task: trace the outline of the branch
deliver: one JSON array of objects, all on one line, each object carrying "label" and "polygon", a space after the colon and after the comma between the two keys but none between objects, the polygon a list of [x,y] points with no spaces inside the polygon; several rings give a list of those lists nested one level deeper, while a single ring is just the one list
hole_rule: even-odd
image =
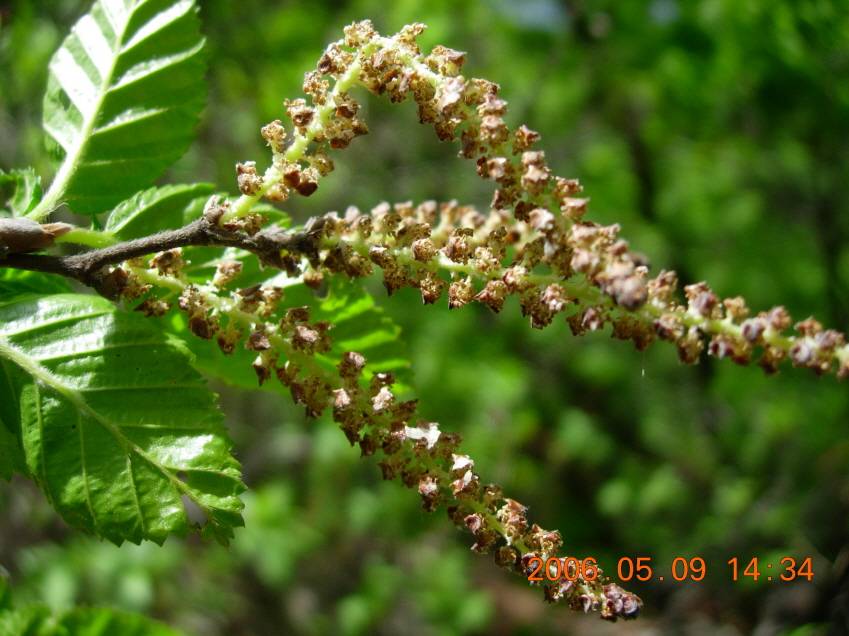
[{"label": "branch", "polygon": [[320,218],[299,231],[288,231],[275,227],[268,228],[252,235],[242,231],[242,224],[229,224],[219,225],[215,213],[205,212],[203,217],[179,229],[164,231],[153,235],[74,255],[60,256],[39,254],[13,253],[0,258],[0,267],[19,269],[60,275],[76,280],[110,298],[115,297],[117,291],[109,284],[108,267],[139,257],[182,247],[195,246],[213,246],[238,248],[256,254],[265,265],[288,270],[292,267],[291,255],[308,256],[317,255],[323,222]]}]

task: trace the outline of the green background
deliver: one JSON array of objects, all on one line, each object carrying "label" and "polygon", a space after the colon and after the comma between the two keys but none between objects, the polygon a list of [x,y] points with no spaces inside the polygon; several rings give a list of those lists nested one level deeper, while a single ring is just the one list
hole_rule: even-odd
[{"label": "green background", "polygon": [[[629,584],[647,603],[639,622],[611,626],[541,602],[541,595],[468,550],[468,540],[443,517],[422,512],[415,494],[381,480],[374,460],[363,461],[329,421],[310,422],[281,395],[239,392],[217,385],[248,483],[246,523],[229,550],[195,540],[119,548],[67,531],[32,484],[20,479],[0,487],[0,562],[10,573],[17,597],[63,607],[80,603],[110,604],[151,614],[193,634],[305,634],[644,633],[818,633],[849,628],[849,389],[835,380],[788,368],[777,377],[711,359],[694,368],[680,366],[673,349],[661,343],[642,354],[602,333],[574,339],[562,320],[542,332],[531,330],[513,302],[497,317],[477,308],[422,307],[417,293],[407,290],[389,298],[376,286],[379,301],[404,328],[425,415],[462,434],[481,474],[530,506],[534,520],[563,532],[568,552],[596,558],[611,574],[622,556],[648,556],[667,581]],[[849,3],[837,0],[571,1],[416,2],[261,2],[200,2],[210,53],[211,96],[198,141],[167,177],[167,181],[212,181],[235,192],[233,164],[238,160],[268,161],[258,127],[282,114],[282,100],[299,95],[301,78],[345,24],[369,16],[384,33],[416,20],[430,25],[422,41],[469,51],[465,73],[498,81],[510,105],[509,122],[538,129],[555,172],[583,180],[593,221],[619,222],[634,248],[649,255],[654,267],[675,268],[686,282],[706,279],[723,295],[743,294],[755,310],[783,302],[799,320],[811,314],[839,329],[849,324]],[[451,199],[486,206],[492,193],[455,151],[417,123],[414,107],[368,99],[364,116],[373,132],[336,156],[337,170],[309,200],[299,199],[286,208],[296,219],[354,204],[367,209],[383,200]],[[49,177],[39,124],[47,61],[87,2],[0,2],[0,169],[31,164]],[[814,582],[731,581],[729,558],[776,564],[782,556],[813,557]],[[668,567],[677,556],[705,558],[709,575],[700,583],[671,582]]]}]

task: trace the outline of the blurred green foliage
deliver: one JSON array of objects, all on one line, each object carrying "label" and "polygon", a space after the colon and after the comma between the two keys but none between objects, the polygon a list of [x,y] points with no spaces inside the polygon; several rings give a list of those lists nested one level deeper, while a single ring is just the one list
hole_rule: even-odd
[{"label": "blurred green foliage", "polygon": [[[282,113],[282,99],[299,95],[302,76],[345,23],[368,16],[385,32],[417,20],[430,25],[423,40],[469,51],[466,73],[498,81],[511,106],[509,120],[540,130],[549,161],[559,174],[580,177],[590,198],[592,220],[621,223],[624,235],[658,267],[676,268],[686,282],[706,279],[723,295],[744,294],[756,310],[783,302],[798,319],[813,313],[834,328],[849,327],[849,7],[845,0],[563,1],[289,1],[202,2],[204,29],[209,41],[211,97],[198,141],[169,175],[171,182],[210,181],[234,192],[233,161],[268,158],[257,129]],[[660,571],[678,556],[702,556],[709,566],[705,582],[630,584],[647,602],[643,625],[691,633],[822,633],[849,629],[849,394],[845,385],[789,369],[777,377],[711,360],[686,369],[662,343],[642,354],[601,334],[575,339],[563,323],[533,332],[512,305],[496,317],[470,307],[450,314],[445,307],[424,308],[409,290],[388,298],[376,287],[378,299],[404,328],[424,412],[462,435],[482,474],[530,505],[535,521],[563,530],[567,548],[596,558],[613,574],[619,556],[649,555]],[[11,573],[16,597],[61,608],[82,602],[144,611],[192,634],[319,634],[612,633],[632,626],[609,626],[542,603],[537,595],[473,553],[442,515],[421,512],[415,496],[395,484],[381,483],[374,461],[362,461],[330,422],[309,423],[280,396],[219,388],[250,488],[245,524],[231,549],[190,541],[118,548],[69,533],[24,481],[0,488],[0,561]],[[336,156],[338,170],[310,200],[286,208],[297,222],[316,212],[389,200],[456,199],[486,206],[491,193],[455,153],[417,123],[414,109],[370,100],[365,115],[373,133]],[[41,2],[0,2],[0,169],[32,165],[48,178],[38,119],[48,57],[87,3],[76,0]],[[776,562],[783,555],[814,556],[814,583],[732,582],[726,560],[756,556]]]}]

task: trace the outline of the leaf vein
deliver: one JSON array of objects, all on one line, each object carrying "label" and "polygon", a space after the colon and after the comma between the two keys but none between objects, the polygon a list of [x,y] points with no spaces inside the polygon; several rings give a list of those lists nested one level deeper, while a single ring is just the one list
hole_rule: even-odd
[{"label": "leaf vein", "polygon": [[[0,336],[7,338],[11,338],[29,333],[39,331],[47,327],[53,327],[67,323],[107,315],[111,312],[107,308],[97,312],[82,314],[76,314],[64,317],[57,320],[41,322],[33,325],[24,329],[13,331],[8,331],[0,330]],[[17,321],[11,321],[12,324]]]}]

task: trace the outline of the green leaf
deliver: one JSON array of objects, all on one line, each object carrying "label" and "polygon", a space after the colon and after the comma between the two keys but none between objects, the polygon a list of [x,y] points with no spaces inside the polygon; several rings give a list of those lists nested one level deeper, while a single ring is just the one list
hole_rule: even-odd
[{"label": "green leaf", "polygon": [[7,579],[8,573],[0,566],[0,636],[110,636],[117,633],[123,636],[180,636],[179,632],[171,629],[163,624],[140,615],[108,608],[78,607],[53,615],[47,606],[39,604],[15,608]]},{"label": "green leaf", "polygon": [[139,615],[108,608],[76,608],[55,616],[51,616],[49,609],[43,606],[30,606],[19,609],[0,612],[0,635],[19,636],[110,636],[114,635],[129,636],[180,636],[180,633],[158,622]]},{"label": "green leaf", "polygon": [[66,279],[58,275],[51,275],[28,271],[0,268],[0,301],[13,296],[29,293],[48,294],[69,292],[71,288]]},{"label": "green leaf", "polygon": [[337,276],[330,279],[327,294],[312,312],[313,320],[329,321],[333,326],[331,333],[333,349],[324,357],[327,364],[337,365],[345,352],[356,351],[364,355],[368,363],[366,376],[378,372],[393,372],[398,383],[395,388],[401,392],[411,383],[410,363],[404,342],[400,337],[402,329],[376,304],[372,295],[366,291],[361,282],[353,282]]},{"label": "green leaf", "polygon": [[[153,187],[138,193],[117,205],[109,214],[104,230],[117,239],[126,240],[142,237],[166,229],[178,228],[198,219],[201,215],[208,199],[214,192],[214,185],[206,183],[182,184]],[[286,213],[268,204],[260,202],[254,206],[254,211],[273,221],[280,227],[289,227],[290,219]],[[206,250],[207,255],[220,255],[220,248]],[[227,194],[221,194],[225,199]]]},{"label": "green leaf", "polygon": [[20,431],[20,415],[19,396],[23,386],[26,382],[26,376],[6,359],[0,357],[0,478],[8,480],[16,473],[27,475],[29,474],[23,449]]},{"label": "green leaf", "polygon": [[133,614],[108,608],[76,608],[64,614],[58,622],[57,628],[54,632],[57,636],[67,634],[82,636],[109,636],[119,634],[123,636],[180,636],[178,632],[160,623],[137,614]]},{"label": "green leaf", "polygon": [[190,365],[186,352],[167,339],[147,320],[139,315],[118,311],[109,302],[97,297],[67,294],[43,297],[26,297],[0,305],[0,355],[22,372],[26,380],[10,389],[20,406],[19,434],[29,472],[37,481],[53,505],[71,525],[91,531],[114,542],[152,540],[160,544],[170,533],[187,533],[190,523],[186,507],[204,518],[206,532],[225,542],[232,534],[233,527],[242,524],[238,494],[243,491],[238,463],[233,457],[213,395]]},{"label": "green leaf", "polygon": [[184,211],[198,198],[207,197],[214,192],[213,184],[200,183],[188,185],[169,185],[161,187],[154,187],[136,194],[116,206],[109,215],[104,229],[123,240],[147,236],[163,229],[178,228],[184,224]]},{"label": "green leaf", "polygon": [[9,173],[0,170],[0,192],[2,196],[0,203],[6,205],[12,216],[24,216],[35,207],[42,197],[41,179],[31,167],[20,170],[13,170]]},{"label": "green leaf", "polygon": [[28,215],[39,220],[64,201],[76,212],[96,214],[107,210],[137,191],[148,186],[189,147],[205,100],[205,63],[196,5],[193,0],[100,0],[78,21],[50,62],[43,121],[49,148],[54,149],[61,161],[55,178],[43,201]]},{"label": "green leaf", "polygon": [[43,606],[30,606],[19,609],[0,611],[0,636],[45,636],[55,632],[47,631],[52,629],[49,620],[49,610]]}]

